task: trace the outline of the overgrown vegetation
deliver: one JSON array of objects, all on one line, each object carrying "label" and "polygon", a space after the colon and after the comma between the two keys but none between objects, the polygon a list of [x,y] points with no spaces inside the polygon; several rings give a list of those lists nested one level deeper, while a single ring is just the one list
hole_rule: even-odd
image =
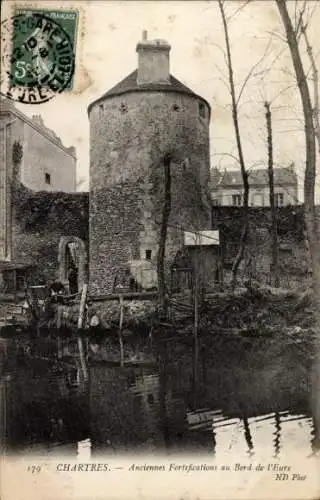
[{"label": "overgrown vegetation", "polygon": [[46,228],[50,227],[52,232],[56,228],[60,230],[65,226],[70,227],[71,223],[78,227],[80,233],[79,237],[85,240],[88,240],[88,208],[89,198],[88,193],[83,192],[77,193],[52,192],[42,191],[35,192],[16,182],[13,191],[13,198],[15,210],[15,214],[19,222],[23,227],[25,231],[40,231]]}]

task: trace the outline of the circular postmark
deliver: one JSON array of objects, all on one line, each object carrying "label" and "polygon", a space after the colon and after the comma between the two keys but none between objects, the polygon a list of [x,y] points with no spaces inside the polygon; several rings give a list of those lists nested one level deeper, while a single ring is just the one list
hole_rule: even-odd
[{"label": "circular postmark", "polygon": [[37,12],[27,12],[23,14],[18,14],[9,19],[1,22],[2,60],[1,94],[15,101],[28,104],[37,104],[44,103],[65,90],[71,90],[74,73],[75,63],[74,47],[73,42],[68,34],[56,20]]}]

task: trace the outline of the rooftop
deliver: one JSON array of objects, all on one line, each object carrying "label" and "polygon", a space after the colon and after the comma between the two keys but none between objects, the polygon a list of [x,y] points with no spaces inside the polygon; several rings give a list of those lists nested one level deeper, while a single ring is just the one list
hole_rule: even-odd
[{"label": "rooftop", "polygon": [[[217,169],[213,169],[211,179],[212,188],[219,186],[220,187],[225,187],[242,186],[243,182],[241,172],[240,170],[226,170],[219,175]],[[282,185],[297,185],[297,177],[293,167],[278,167],[273,169],[274,175],[274,183]],[[262,186],[268,185],[269,181],[267,169],[256,169],[248,172],[249,176],[249,185]]]},{"label": "rooftop", "polygon": [[56,134],[53,130],[49,129],[45,124],[41,115],[33,115],[31,119],[21,111],[15,106],[13,101],[5,97],[1,96],[0,103],[0,111],[2,116],[8,115],[12,115],[26,123],[36,130],[42,135],[44,136],[61,149],[76,159],[76,151],[74,146],[66,147],[62,142],[60,138]]},{"label": "rooftop", "polygon": [[159,92],[163,91],[168,92],[177,92],[192,96],[205,102],[210,110],[210,106],[205,99],[195,93],[176,78],[171,75],[169,83],[158,83],[138,84],[137,80],[138,70],[136,69],[99,98],[92,102],[88,107],[88,112],[89,114],[93,106],[99,102],[112,97],[132,92],[143,92],[150,91]]}]

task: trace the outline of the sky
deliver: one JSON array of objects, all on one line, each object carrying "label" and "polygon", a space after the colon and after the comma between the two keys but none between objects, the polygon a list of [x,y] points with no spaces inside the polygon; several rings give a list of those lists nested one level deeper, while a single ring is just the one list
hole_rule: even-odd
[{"label": "sky", "polygon": [[[76,61],[76,87],[72,93],[58,95],[50,101],[37,106],[18,104],[18,108],[30,117],[34,114],[41,114],[46,125],[55,131],[66,146],[75,146],[77,151],[77,176],[79,189],[88,190],[89,172],[89,124],[87,112],[88,105],[121,80],[137,67],[136,43],[141,39],[143,30],[147,30],[149,39],[158,38],[167,40],[171,44],[170,61],[170,72],[177,78],[208,101],[212,109],[210,132],[211,167],[238,169],[237,155],[231,111],[231,103],[225,54],[224,35],[218,3],[214,1],[117,1],[79,0],[68,2],[68,6],[79,11],[80,17]],[[225,2],[229,31],[237,96],[251,70],[252,74],[244,87],[239,102],[240,128],[246,165],[248,169],[267,167],[266,121],[264,103],[267,99],[271,104],[275,166],[287,166],[294,162],[299,181],[299,198],[302,199],[305,155],[304,125],[300,97],[295,80],[290,54],[284,36],[284,31],[276,5],[272,0],[257,0],[250,2],[231,0]],[[320,38],[317,34],[317,28],[320,24],[320,3],[307,0],[306,16],[309,20],[308,33],[317,62],[320,54]],[[48,0],[36,2],[27,0],[23,4],[47,9],[61,7],[61,2]],[[300,43],[306,70],[310,76],[310,64],[302,39]],[[13,0],[8,0],[4,5],[4,17],[14,5]],[[290,0],[288,4],[293,18],[295,13],[295,1]],[[317,179],[318,200],[320,191]],[[298,10],[304,4],[300,0]]]}]

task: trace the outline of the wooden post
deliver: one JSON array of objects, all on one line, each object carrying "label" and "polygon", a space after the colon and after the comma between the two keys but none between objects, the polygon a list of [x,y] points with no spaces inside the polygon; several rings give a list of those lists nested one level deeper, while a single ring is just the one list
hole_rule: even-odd
[{"label": "wooden post", "polygon": [[124,307],[124,301],[123,296],[119,295],[120,314],[119,323],[119,327],[118,334],[119,338],[120,354],[120,366],[123,367],[124,365],[124,350],[122,332],[123,325]]},{"label": "wooden post", "polygon": [[[78,325],[78,330],[81,330],[83,323],[85,309],[86,299],[87,297],[88,285],[84,283],[81,296],[79,312]],[[78,335],[78,346],[80,358],[80,361],[84,379],[86,382],[88,379],[88,375],[85,357],[84,354],[82,339],[80,335]]]},{"label": "wooden post", "polygon": [[87,284],[84,284],[82,289],[82,293],[81,295],[79,312],[78,325],[78,329],[81,329],[83,325],[84,314],[85,310],[86,300],[87,296],[88,286]]}]

